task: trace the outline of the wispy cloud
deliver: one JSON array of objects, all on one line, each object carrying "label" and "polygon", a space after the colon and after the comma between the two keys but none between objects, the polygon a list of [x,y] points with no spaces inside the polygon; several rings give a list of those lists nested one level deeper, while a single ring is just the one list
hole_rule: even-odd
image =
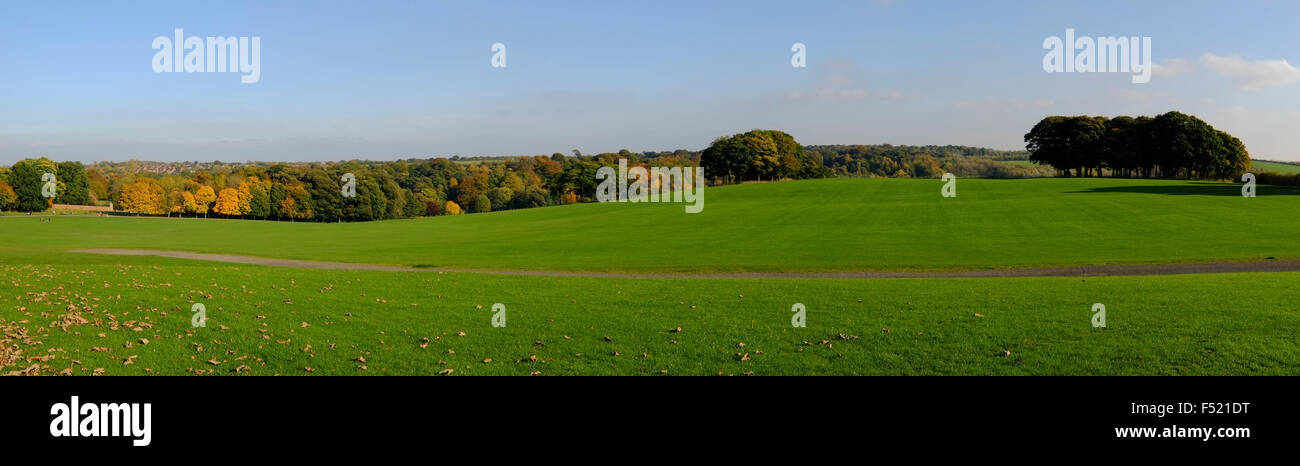
[{"label": "wispy cloud", "polygon": [[787,94],[789,98],[796,100],[810,100],[844,102],[861,100],[870,98],[875,99],[895,101],[907,99],[905,95],[898,91],[874,92],[870,90],[863,69],[851,60],[828,60],[819,72],[816,82],[811,89],[794,91]]},{"label": "wispy cloud", "polygon": [[1176,58],[1153,64],[1152,72],[1155,76],[1167,78],[1192,72],[1196,68],[1195,63],[1189,60],[1180,58]]},{"label": "wispy cloud", "polygon": [[1201,57],[1201,62],[1212,71],[1230,77],[1235,84],[1242,89],[1252,91],[1287,86],[1300,81],[1300,70],[1290,64],[1284,59],[1280,59],[1249,61],[1237,55],[1226,57],[1208,53]]}]

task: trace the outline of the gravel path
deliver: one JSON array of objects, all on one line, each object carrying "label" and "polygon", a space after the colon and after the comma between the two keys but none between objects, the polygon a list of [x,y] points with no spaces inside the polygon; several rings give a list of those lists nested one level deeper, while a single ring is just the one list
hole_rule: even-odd
[{"label": "gravel path", "polygon": [[178,251],[115,249],[85,249],[72,252],[115,255],[148,256],[280,267],[332,270],[360,270],[406,272],[436,272],[565,277],[632,278],[925,278],[948,277],[1053,277],[1128,276],[1258,272],[1285,272],[1300,271],[1300,261],[1286,260],[1168,264],[1144,264],[973,270],[968,271],[920,272],[752,272],[692,274],[688,273],[631,273],[531,270],[499,270],[452,268],[419,268],[387,265],[281,259],[221,254],[212,254]]}]

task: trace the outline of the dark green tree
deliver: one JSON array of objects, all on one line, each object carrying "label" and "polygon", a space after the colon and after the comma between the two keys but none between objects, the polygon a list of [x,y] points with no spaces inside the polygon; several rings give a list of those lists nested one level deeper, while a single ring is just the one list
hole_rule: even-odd
[{"label": "dark green tree", "polygon": [[57,179],[62,185],[54,202],[61,204],[80,205],[91,205],[89,182],[85,168],[81,162],[72,161],[57,163]]},{"label": "dark green tree", "polygon": [[49,208],[50,201],[42,196],[43,176],[48,173],[57,175],[58,167],[53,161],[45,158],[27,159],[18,161],[11,167],[9,175],[9,183],[19,198],[14,206],[14,210],[32,212],[43,211]]}]

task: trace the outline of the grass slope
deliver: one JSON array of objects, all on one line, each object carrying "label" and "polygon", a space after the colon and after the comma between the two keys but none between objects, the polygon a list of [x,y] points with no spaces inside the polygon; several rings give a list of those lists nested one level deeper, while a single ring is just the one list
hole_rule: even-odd
[{"label": "grass slope", "polygon": [[[116,257],[118,264],[66,254],[15,253],[0,268],[0,325],[4,326],[0,371],[82,375],[205,374],[220,375],[435,374],[452,368],[452,375],[657,374],[962,374],[1288,374],[1300,374],[1300,348],[1293,331],[1300,323],[1296,301],[1300,273],[1146,277],[850,280],[672,279],[644,280],[302,270],[204,263],[145,257]],[[191,328],[189,310],[193,302],[205,303],[209,320],[206,328]],[[1095,301],[1107,305],[1107,329],[1092,328],[1089,318]],[[796,301],[807,305],[807,328],[790,327],[791,307]],[[491,306],[499,301],[507,306],[507,327],[491,327]]]},{"label": "grass slope", "polygon": [[452,267],[610,271],[815,271],[1016,267],[1020,266],[1193,261],[1300,257],[1300,189],[1261,185],[1258,199],[1241,198],[1239,185],[1187,181],[1099,179],[958,180],[958,198],[941,199],[939,180],[887,179],[832,179],[707,188],[704,212],[686,215],[681,204],[586,204],[449,217],[348,224],[291,223],[231,220],[60,217],[49,223],[27,218],[0,218],[0,248],[59,250],[96,247],[166,249],[333,261]]},{"label": "grass slope", "polygon": [[1273,172],[1285,174],[1293,174],[1300,173],[1300,165],[1289,164],[1263,161],[1252,161],[1252,171],[1256,173],[1263,172]]}]

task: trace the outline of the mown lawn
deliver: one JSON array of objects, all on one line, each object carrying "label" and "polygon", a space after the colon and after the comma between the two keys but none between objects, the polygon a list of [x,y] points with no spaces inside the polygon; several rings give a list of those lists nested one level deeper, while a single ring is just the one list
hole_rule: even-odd
[{"label": "mown lawn", "polygon": [[[533,277],[425,272],[322,271],[71,253],[65,250],[95,247],[170,249],[351,262],[495,268],[643,271],[792,271],[1025,266],[1032,265],[1300,257],[1300,191],[1263,186],[1257,199],[1240,198],[1238,185],[1172,181],[1035,179],[958,181],[958,199],[941,199],[937,180],[826,180],[708,188],[704,214],[685,215],[680,205],[581,205],[453,217],[343,225],[222,220],[58,217],[49,222],[26,218],[0,218],[0,373],[271,375],[376,374],[626,374],[669,375],[882,374],[1009,375],[1032,374],[1299,374],[1300,273],[1186,275],[1154,277],[921,279],[757,279]],[[209,321],[204,328],[191,328],[191,305],[204,303]],[[791,306],[805,304],[808,327],[791,327]],[[1091,327],[1093,303],[1107,307],[1107,328]],[[506,328],[491,326],[494,303],[506,305]]]},{"label": "mown lawn", "polygon": [[1256,173],[1263,172],[1273,172],[1285,174],[1293,174],[1300,173],[1300,165],[1289,164],[1263,161],[1252,161],[1252,171]]},{"label": "mown lawn", "polygon": [[[613,279],[305,270],[204,263],[144,257],[91,256],[10,252],[0,270],[0,320],[7,335],[0,373],[33,369],[36,373],[89,375],[198,374],[213,375],[434,374],[451,369],[450,375],[667,374],[673,375],[878,374],[1014,375],[1027,374],[1300,374],[1300,345],[1294,335],[1300,324],[1300,273],[1235,274],[1146,277],[837,280],[829,279]],[[196,301],[207,306],[207,327],[192,329],[190,308]],[[1107,328],[1092,328],[1091,307],[1099,301],[1107,307]],[[807,328],[790,326],[793,303],[806,305]],[[506,305],[506,328],[491,327],[493,303]]]},{"label": "mown lawn", "polygon": [[609,271],[809,271],[992,268],[1049,265],[1169,262],[1300,257],[1300,189],[1260,186],[1258,198],[1241,198],[1239,184],[1177,181],[1109,179],[958,180],[958,198],[940,198],[940,180],[886,179],[832,179],[707,188],[703,213],[685,214],[682,204],[585,204],[471,215],[349,224],[329,224],[197,219],[61,217],[47,224],[28,218],[0,218],[0,244],[52,251],[96,247],[168,249],[302,259],[440,267]]}]

